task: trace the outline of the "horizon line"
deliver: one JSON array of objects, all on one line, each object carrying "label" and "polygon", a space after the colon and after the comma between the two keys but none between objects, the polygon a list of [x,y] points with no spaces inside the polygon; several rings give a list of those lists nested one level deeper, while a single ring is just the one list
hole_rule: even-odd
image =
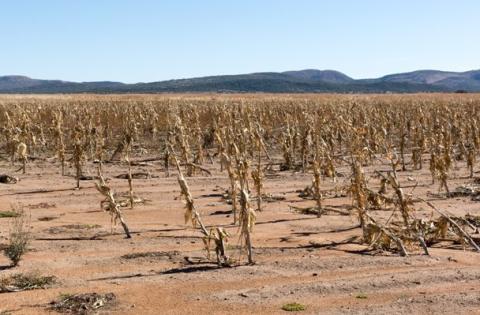
[{"label": "horizon line", "polygon": [[136,84],[149,83],[173,81],[186,80],[192,79],[213,77],[246,75],[257,74],[274,73],[297,72],[312,70],[315,71],[332,71],[340,73],[349,77],[354,80],[364,80],[379,79],[390,75],[399,74],[404,74],[416,72],[430,71],[434,71],[448,73],[457,73],[459,74],[474,71],[479,71],[480,69],[473,69],[460,71],[448,70],[442,70],[430,68],[431,69],[420,69],[407,71],[387,73],[377,77],[373,77],[355,78],[342,71],[329,68],[330,69],[305,68],[297,70],[273,71],[260,71],[244,73],[224,74],[217,74],[193,76],[189,77],[174,78],[161,80],[129,82],[112,80],[102,80],[82,81],[58,79],[44,78],[33,77],[29,75],[23,74],[12,74],[0,75],[0,78],[5,77],[23,77],[34,80],[54,81],[58,81],[72,83],[92,83],[105,82],[120,83],[128,85],[131,84]]}]

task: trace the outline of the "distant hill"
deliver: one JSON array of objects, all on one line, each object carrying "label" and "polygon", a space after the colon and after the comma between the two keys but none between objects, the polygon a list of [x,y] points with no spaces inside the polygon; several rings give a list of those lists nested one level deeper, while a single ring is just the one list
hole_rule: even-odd
[{"label": "distant hill", "polygon": [[424,92],[450,92],[461,90],[472,92],[480,92],[480,70],[464,72],[451,72],[432,70],[423,70],[405,73],[393,74],[374,79],[366,79],[356,80],[338,71],[307,69],[308,70],[277,72],[269,72],[234,75],[224,75],[144,83],[126,84],[119,82],[102,81],[98,82],[72,82],[57,80],[44,80],[34,79],[24,76],[0,76],[0,93],[142,93],[183,92],[219,92],[223,93],[244,92],[299,93],[309,92],[316,93],[381,93],[392,92],[401,93]]},{"label": "distant hill", "polygon": [[362,80],[367,83],[390,82],[398,82],[418,84],[426,84],[436,86],[448,90],[464,90],[474,92],[480,92],[480,70],[461,72],[451,72],[432,70],[420,70],[412,72],[395,74],[388,75],[377,79]]},{"label": "distant hill", "polygon": [[307,70],[293,71],[288,71],[282,73],[299,79],[317,81],[321,81],[331,83],[351,83],[355,81],[355,80],[348,76],[340,72],[333,70],[325,70],[305,69]]},{"label": "distant hill", "polygon": [[0,77],[0,90],[8,90],[29,89],[38,86],[53,84],[59,84],[62,82],[60,81],[40,80],[32,79],[28,77],[24,76],[17,76],[14,75],[10,76],[4,76]]},{"label": "distant hill", "polygon": [[110,82],[106,81],[100,82],[84,82],[80,83],[57,80],[44,80],[34,79],[24,76],[0,76],[0,93],[70,93],[92,91],[100,92],[105,89],[109,89],[113,90],[125,86],[125,84],[117,82]]}]

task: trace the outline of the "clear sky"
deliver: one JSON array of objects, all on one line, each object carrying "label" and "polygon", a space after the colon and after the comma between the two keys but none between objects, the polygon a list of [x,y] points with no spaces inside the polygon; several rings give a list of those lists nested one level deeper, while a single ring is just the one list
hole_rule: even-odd
[{"label": "clear sky", "polygon": [[424,69],[434,69],[460,71],[480,68],[480,0],[214,0],[0,0],[0,75],[19,74],[36,78],[81,81],[111,80],[129,82],[155,81],[209,75],[292,70],[310,68],[339,70],[355,78],[375,77],[390,73]]}]

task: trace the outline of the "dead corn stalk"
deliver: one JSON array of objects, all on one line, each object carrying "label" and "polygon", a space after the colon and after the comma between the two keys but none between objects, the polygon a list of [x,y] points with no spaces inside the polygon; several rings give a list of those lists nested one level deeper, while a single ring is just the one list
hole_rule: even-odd
[{"label": "dead corn stalk", "polygon": [[118,219],[120,222],[126,235],[126,238],[132,238],[128,227],[122,215],[120,208],[120,204],[116,201],[115,197],[114,192],[106,183],[102,175],[99,170],[99,182],[95,183],[97,190],[105,197],[108,204],[106,208],[102,206],[103,210],[110,212],[112,226],[116,224]]}]

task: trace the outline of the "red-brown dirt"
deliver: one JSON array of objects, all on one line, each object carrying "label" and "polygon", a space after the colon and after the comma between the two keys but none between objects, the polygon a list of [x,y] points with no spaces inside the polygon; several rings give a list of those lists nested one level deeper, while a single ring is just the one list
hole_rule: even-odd
[{"label": "red-brown dirt", "polygon": [[[277,172],[266,177],[265,188],[268,193],[285,196],[287,200],[265,203],[263,212],[257,212],[257,222],[253,235],[255,265],[248,266],[236,248],[238,241],[237,227],[232,226],[232,217],[227,214],[212,214],[217,211],[227,211],[232,207],[217,196],[206,196],[223,192],[230,186],[226,174],[220,173],[218,165],[206,165],[214,172],[211,177],[196,176],[187,179],[197,206],[207,225],[224,225],[231,234],[229,255],[240,261],[239,267],[217,268],[215,264],[189,264],[184,257],[205,257],[201,233],[184,223],[184,208],[175,174],[166,178],[160,163],[152,162],[147,166],[135,167],[134,171],[147,170],[160,177],[134,181],[135,193],[149,201],[144,205],[138,205],[132,210],[124,208],[124,215],[133,235],[133,239],[125,239],[121,227],[117,226],[112,234],[109,214],[98,209],[102,198],[95,188],[93,181],[81,181],[81,190],[75,190],[75,178],[60,175],[60,165],[44,161],[29,163],[26,175],[17,175],[21,181],[13,185],[0,184],[0,211],[9,210],[11,204],[21,203],[31,219],[32,240],[30,250],[16,268],[1,268],[0,277],[20,272],[37,271],[42,274],[55,276],[58,283],[46,289],[0,294],[0,314],[49,314],[48,304],[62,294],[97,292],[116,294],[118,302],[112,309],[100,310],[99,314],[283,314],[282,305],[298,301],[307,308],[301,314],[382,314],[409,313],[480,314],[480,254],[451,242],[441,242],[430,249],[431,256],[424,256],[419,248],[409,248],[410,257],[400,257],[397,253],[365,251],[365,245],[344,241],[361,234],[356,217],[330,214],[319,217],[295,213],[288,205],[313,206],[316,202],[299,198],[297,191],[311,183],[312,175],[299,172]],[[404,185],[412,185],[407,179],[411,175],[419,182],[412,194],[431,200],[436,206],[455,215],[480,214],[480,204],[465,197],[445,199],[434,196],[439,184],[432,185],[428,169],[398,173]],[[123,165],[106,164],[105,175],[111,178],[108,184],[118,192],[128,192],[127,181],[113,178],[127,169]],[[454,172],[455,178],[449,181],[451,188],[468,182],[465,165],[459,165]],[[346,209],[351,205],[350,196],[324,199],[325,205]],[[6,242],[9,219],[0,220],[0,241]],[[423,203],[416,203],[417,216],[431,216],[431,211]],[[123,255],[147,252],[162,252],[151,256],[126,259]],[[2,171],[12,174],[16,167],[2,161]],[[348,169],[342,169],[347,176],[339,178],[339,187],[348,181]],[[391,215],[386,211],[372,211],[373,216],[384,217]],[[328,189],[335,187],[329,179],[325,179],[321,188]],[[1,256],[0,266],[8,266],[9,260]],[[52,217],[47,221],[39,221],[43,217]],[[371,179],[372,186],[378,181]]]}]

